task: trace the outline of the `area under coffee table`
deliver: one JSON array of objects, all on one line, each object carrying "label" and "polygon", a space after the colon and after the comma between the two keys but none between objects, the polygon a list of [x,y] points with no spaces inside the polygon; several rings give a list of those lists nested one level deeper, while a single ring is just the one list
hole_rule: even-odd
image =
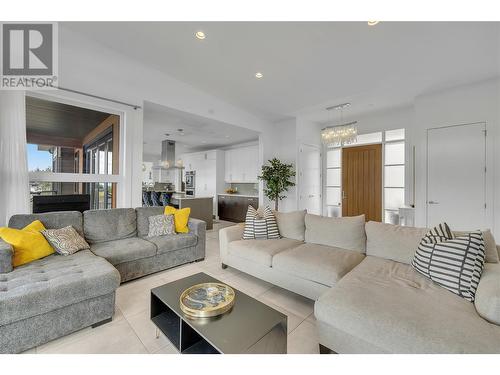
[{"label": "area under coffee table", "polygon": [[236,354],[242,353],[263,354],[285,354],[287,349],[287,316],[243,293],[233,288],[235,292],[235,303],[231,310],[219,316],[212,318],[193,318],[183,313],[180,308],[179,299],[183,291],[196,284],[221,281],[203,273],[199,273],[164,285],[151,290],[151,320],[182,354],[215,354],[219,353]]}]

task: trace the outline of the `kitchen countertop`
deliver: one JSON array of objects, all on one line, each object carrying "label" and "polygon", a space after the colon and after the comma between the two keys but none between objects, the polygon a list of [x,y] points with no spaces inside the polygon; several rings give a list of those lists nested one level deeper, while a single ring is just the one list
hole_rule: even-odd
[{"label": "kitchen countertop", "polygon": [[224,193],[220,193],[219,196],[234,196],[241,197],[254,198],[258,198],[258,195],[250,195],[235,193],[236,194]]},{"label": "kitchen countertop", "polygon": [[209,196],[199,197],[185,196],[187,197],[182,197],[176,198],[174,199],[183,200],[187,200],[204,199],[213,199],[213,196]]}]

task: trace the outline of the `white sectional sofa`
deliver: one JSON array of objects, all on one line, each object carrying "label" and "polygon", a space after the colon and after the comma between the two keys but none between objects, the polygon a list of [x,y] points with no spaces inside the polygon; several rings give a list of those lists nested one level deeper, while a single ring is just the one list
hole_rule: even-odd
[{"label": "white sectional sofa", "polygon": [[[243,224],[220,230],[220,247],[222,263],[304,296],[315,300],[315,313],[320,341],[320,352],[355,353],[500,353],[500,263],[486,263],[476,295],[476,301],[472,303],[446,290],[415,271],[410,264],[417,246],[427,229],[404,227],[372,222],[364,223],[364,216],[336,219],[310,215],[302,211],[286,214],[277,213],[278,225],[283,238],[275,240],[242,240]],[[498,247],[490,242],[489,249],[490,261],[498,260]]]},{"label": "white sectional sofa", "polygon": [[[281,214],[277,213],[278,223],[283,238],[266,240],[242,240],[243,225],[238,225],[225,228],[219,231],[220,243],[220,253],[223,267],[230,266],[249,274],[312,299],[316,299],[324,293],[364,259],[365,245],[364,216],[338,220],[335,230],[318,230],[317,225],[317,217],[313,215],[307,215],[304,211],[287,214]],[[311,229],[314,225],[314,229],[306,230],[306,223]],[[303,224],[297,226],[297,222]]]}]

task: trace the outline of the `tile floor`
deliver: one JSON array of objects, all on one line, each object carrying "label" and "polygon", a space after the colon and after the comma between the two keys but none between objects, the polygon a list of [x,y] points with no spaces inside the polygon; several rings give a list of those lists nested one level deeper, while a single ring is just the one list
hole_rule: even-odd
[{"label": "tile floor", "polygon": [[198,272],[204,272],[275,308],[288,316],[288,353],[318,353],[318,341],[313,312],[313,301],[228,267],[224,271],[220,265],[218,235],[218,229],[233,223],[220,222],[213,225],[214,229],[207,232],[207,240],[206,257],[204,261],[178,267],[125,283],[118,288],[116,296],[116,312],[112,322],[96,328],[87,328],[67,336],[48,343],[31,350],[26,353],[133,353],[174,354],[179,353],[162,334],[157,340],[155,336],[155,327],[149,317],[149,289]]}]

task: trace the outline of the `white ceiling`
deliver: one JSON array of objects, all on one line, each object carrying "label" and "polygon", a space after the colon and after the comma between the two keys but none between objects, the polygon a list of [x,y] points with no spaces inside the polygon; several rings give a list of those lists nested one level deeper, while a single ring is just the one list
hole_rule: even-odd
[{"label": "white ceiling", "polygon": [[[64,25],[146,64],[272,121],[302,113],[309,114],[318,121],[325,115],[324,107],[347,100],[352,101],[351,112],[361,112],[406,104],[421,93],[449,86],[492,77],[499,74],[498,42],[499,23],[457,22],[382,22],[371,28],[364,22],[154,22],[149,23],[113,22],[98,23],[78,22]],[[208,37],[201,41],[193,37],[196,30],[203,30]],[[256,71],[261,71],[265,77],[258,81],[254,76]]]},{"label": "white ceiling", "polygon": [[[176,157],[185,152],[192,152],[227,147],[231,145],[253,141],[257,140],[259,135],[257,132],[203,117],[173,109],[150,102],[145,102],[144,107],[144,132],[143,136],[144,146],[144,158],[148,161],[157,161],[161,153],[161,141],[167,139],[176,141]],[[182,132],[178,130],[182,128]]]}]

